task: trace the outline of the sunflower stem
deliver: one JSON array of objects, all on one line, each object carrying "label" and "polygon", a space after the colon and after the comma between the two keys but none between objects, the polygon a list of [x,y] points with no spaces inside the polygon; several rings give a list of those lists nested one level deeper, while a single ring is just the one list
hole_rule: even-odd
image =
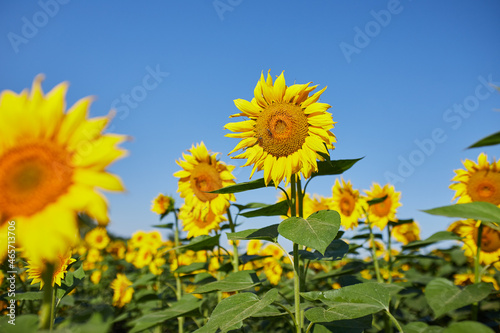
[{"label": "sunflower stem", "polygon": [[[177,267],[179,267],[179,256],[180,252],[178,248],[180,246],[179,235],[178,218],[177,213],[174,209],[175,224],[174,239],[174,244],[176,249],[175,252],[175,259],[177,262]],[[182,285],[179,273],[175,273],[176,285],[176,297],[179,301],[182,297]],[[178,322],[178,331],[179,333],[183,333],[184,319],[182,316],[177,318]]]},{"label": "sunflower stem", "polygon": [[[238,246],[236,242],[237,241],[233,241],[233,253],[232,257],[233,267],[233,272],[238,272],[239,261]],[[235,225],[233,221],[230,211],[229,207],[227,210],[227,214],[230,227],[232,233],[236,232],[235,231]]]},{"label": "sunflower stem", "polygon": [[389,223],[387,226],[388,236],[388,240],[387,244],[388,248],[388,282],[389,284],[392,283],[392,269],[393,265],[392,258],[392,247],[391,249],[392,243],[391,230],[391,226]]},{"label": "sunflower stem", "polygon": [[[297,333],[302,333],[302,323],[300,307],[300,279],[301,281],[300,272],[299,245],[293,242],[293,256],[294,278],[294,298],[295,320],[295,327]],[[296,176],[295,174],[291,176],[291,216],[294,217],[297,215],[297,197]]]},{"label": "sunflower stem", "polygon": [[374,266],[377,279],[378,283],[383,283],[384,281],[380,273],[380,269],[378,259],[376,253],[376,248],[374,236],[372,228],[367,216],[367,219],[370,235],[371,249]]},{"label": "sunflower stem", "polygon": [[45,269],[42,274],[42,278],[44,285],[43,298],[42,305],[40,310],[40,314],[39,329],[52,331],[53,327],[54,311],[54,297],[55,299],[54,288],[52,284],[54,269],[54,264],[48,263],[45,267]]},{"label": "sunflower stem", "polygon": [[[482,239],[483,225],[484,224],[480,223],[478,229],[476,242],[477,246],[475,259],[474,274],[475,280],[474,278],[474,283],[477,284],[481,281],[480,259],[481,247]],[[479,310],[479,302],[476,302],[472,304],[472,320],[477,322]]]}]

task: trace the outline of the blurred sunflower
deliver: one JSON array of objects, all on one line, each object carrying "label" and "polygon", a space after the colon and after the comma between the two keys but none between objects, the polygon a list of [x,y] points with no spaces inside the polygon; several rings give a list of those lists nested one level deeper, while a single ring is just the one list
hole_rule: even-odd
[{"label": "blurred sunflower", "polygon": [[166,214],[174,209],[174,200],[172,197],[162,194],[160,194],[153,200],[151,210],[152,211],[160,215]]},{"label": "blurred sunflower", "polygon": [[454,171],[456,176],[451,180],[455,182],[449,186],[451,189],[456,191],[453,200],[458,198],[457,203],[466,203],[476,201],[488,202],[498,206],[500,206],[500,161],[488,162],[486,154],[482,153],[478,156],[478,161],[476,164],[474,161],[466,159],[463,163],[465,170],[459,169]]},{"label": "blurred sunflower", "polygon": [[181,207],[179,213],[179,219],[182,220],[183,231],[187,232],[187,238],[196,237],[202,235],[208,235],[211,231],[220,229],[220,223],[227,220],[221,215],[216,215],[212,212],[209,212],[203,219],[202,217],[196,218],[192,213],[192,208],[186,204]]},{"label": "blurred sunflower", "polygon": [[342,177],[341,183],[337,178],[334,185],[332,188],[332,199],[330,202],[330,209],[337,211],[341,218],[341,224],[346,230],[353,229],[358,226],[358,220],[362,217],[364,201],[361,197],[358,190],[354,190],[350,181],[346,183]]},{"label": "blurred sunflower", "polygon": [[131,301],[135,290],[131,287],[133,283],[122,273],[118,273],[115,280],[112,280],[111,287],[114,291],[112,303],[113,306],[122,307],[127,304]]},{"label": "blurred sunflower", "polygon": [[262,241],[255,239],[251,239],[253,240],[249,240],[247,244],[247,255],[256,255],[261,251],[262,247],[263,246]]},{"label": "blurred sunflower", "polygon": [[[485,265],[495,264],[495,267],[500,268],[500,263],[498,262],[500,259],[500,232],[485,225],[484,224],[481,236],[481,246],[479,256],[479,262]],[[448,231],[451,231],[464,238],[462,240],[464,243],[463,249],[466,256],[471,258],[476,256],[477,250],[479,224],[474,220],[461,220],[453,223],[448,227]]]},{"label": "blurred sunflower", "polygon": [[394,186],[387,184],[382,187],[377,183],[373,183],[370,191],[365,190],[366,196],[366,201],[369,201],[387,196],[385,200],[376,204],[369,206],[368,211],[368,216],[370,223],[378,227],[382,230],[384,229],[389,221],[397,221],[396,216],[397,208],[401,206],[400,199],[400,192],[395,192]]},{"label": "blurred sunflower", "polygon": [[[56,284],[61,287],[61,282],[64,278],[64,276],[67,271],[69,265],[76,261],[76,260],[72,258],[72,251],[66,251],[62,254],[58,254],[57,259],[54,264],[54,270],[52,278],[52,286]],[[40,259],[37,255],[33,260],[28,260],[28,264],[27,269],[29,279],[34,279],[31,281],[31,285],[40,282],[40,289],[42,289],[44,285],[42,275],[46,268],[47,264],[45,260]],[[28,259],[30,256],[28,253]]]},{"label": "blurred sunflower", "polygon": [[241,112],[230,117],[246,117],[250,120],[226,124],[224,128],[236,133],[225,134],[226,136],[242,139],[230,153],[243,149],[242,153],[232,158],[248,159],[244,166],[253,164],[250,179],[256,170],[264,170],[264,180],[267,186],[272,179],[276,188],[283,179],[287,185],[292,175],[300,172],[305,178],[309,178],[312,172],[318,171],[317,159],[324,160],[328,154],[328,149],[334,149],[333,143],[337,140],[330,131],[334,126],[332,115],[325,111],[332,107],[328,104],[317,102],[326,87],[310,96],[308,95],[318,87],[309,84],[297,84],[287,87],[283,73],[273,82],[270,73],[265,80],[263,73],[254,90],[254,97],[250,102],[242,99],[237,99],[233,102]]},{"label": "blurred sunflower", "polygon": [[[475,278],[475,274],[473,273],[465,273],[461,274],[456,274],[453,276],[454,280],[454,284],[460,286],[465,286],[469,285],[474,284]],[[482,275],[481,277],[481,281],[483,282],[490,283],[492,284],[495,290],[500,290],[499,285],[497,281],[494,277],[490,276]]]},{"label": "blurred sunflower", "polygon": [[410,223],[400,224],[393,227],[392,232],[392,236],[398,241],[405,245],[409,243],[420,239],[420,229],[417,223],[414,221]]},{"label": "blurred sunflower", "polygon": [[89,231],[85,236],[85,240],[88,245],[92,248],[98,249],[101,250],[105,248],[109,244],[110,240],[110,239],[105,228],[103,227],[97,227]]},{"label": "blurred sunflower", "polygon": [[202,141],[200,144],[194,145],[187,151],[191,154],[183,154],[183,159],[178,160],[177,164],[182,167],[182,170],[175,172],[174,176],[179,178],[178,187],[178,191],[181,197],[185,199],[183,214],[184,218],[204,224],[212,224],[216,221],[221,222],[220,216],[225,214],[230,205],[230,201],[235,201],[234,194],[223,194],[207,193],[230,185],[235,184],[234,177],[231,173],[234,167],[217,160],[218,153],[213,153],[209,152]]},{"label": "blurred sunflower", "polygon": [[[87,119],[88,111],[92,98],[88,97],[80,100],[65,114],[65,96],[68,84],[62,82],[45,96],[40,85],[44,77],[40,75],[35,78],[30,94],[26,89],[20,95],[8,90],[0,94],[0,186],[0,233],[2,237],[8,233],[4,231],[8,221],[15,220],[18,247],[24,247],[33,257],[37,256],[51,262],[57,262],[59,253],[64,252],[68,246],[75,246],[79,239],[78,235],[77,212],[84,212],[102,224],[109,223],[107,203],[103,195],[95,189],[99,188],[112,191],[124,191],[121,179],[105,170],[108,165],[127,153],[116,145],[126,140],[126,136],[102,133],[110,121],[111,116]],[[0,257],[5,256],[6,247],[1,247]]]}]

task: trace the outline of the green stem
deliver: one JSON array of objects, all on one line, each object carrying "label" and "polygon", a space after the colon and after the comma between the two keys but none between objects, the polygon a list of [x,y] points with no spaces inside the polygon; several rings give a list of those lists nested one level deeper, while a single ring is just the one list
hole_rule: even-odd
[{"label": "green stem", "polygon": [[306,330],[306,333],[310,332],[310,331],[314,324],[313,322],[310,322]]},{"label": "green stem", "polygon": [[[238,247],[236,241],[233,241],[233,253],[232,258],[233,268],[233,272],[238,272],[239,260]],[[236,232],[235,231],[235,225],[232,218],[229,208],[227,210],[227,214],[230,227],[232,233]]]},{"label": "green stem", "polygon": [[387,315],[391,320],[399,331],[400,333],[404,333],[404,332],[398,321],[396,319],[389,311],[385,310]]},{"label": "green stem", "polygon": [[53,327],[54,309],[54,297],[55,299],[54,288],[52,283],[54,268],[54,264],[47,264],[43,273],[42,274],[42,279],[44,283],[43,299],[42,304],[40,311],[39,329],[44,330],[48,330],[52,331]]},{"label": "green stem", "polygon": [[387,225],[388,235],[388,244],[387,242],[388,250],[388,282],[389,284],[392,283],[392,270],[393,266],[392,257],[392,250],[391,246],[392,244],[391,229],[391,225],[389,224]]},{"label": "green stem", "polygon": [[375,270],[376,274],[377,280],[379,283],[383,283],[384,281],[380,273],[380,270],[377,256],[376,255],[376,248],[374,236],[372,229],[372,227],[367,216],[367,219],[370,235],[371,248],[374,265]]},{"label": "green stem", "polygon": [[[174,241],[175,249],[176,247],[175,254],[175,259],[177,262],[177,267],[179,267],[179,258],[178,260],[180,253],[178,247],[180,246],[179,235],[178,218],[177,213],[178,212],[174,211],[175,222]],[[175,273],[176,285],[176,297],[179,301],[182,297],[182,283],[180,278],[179,273]],[[178,322],[178,331],[179,333],[183,333],[184,332],[183,328],[184,324],[184,316],[183,318],[182,316],[177,318]]]},{"label": "green stem", "polygon": [[[478,228],[476,243],[477,245],[475,260],[474,273],[475,278],[474,283],[477,284],[481,281],[481,272],[480,267],[481,269],[480,260],[481,246],[482,240],[483,224],[481,223]],[[472,320],[477,322],[479,310],[479,302],[476,302],[472,304]]]},{"label": "green stem", "polygon": [[[293,256],[294,278],[294,297],[295,319],[295,325],[297,333],[302,333],[302,324],[300,306],[300,268],[299,249],[299,245],[293,242]],[[291,216],[294,217],[297,215],[297,206],[296,175],[292,175],[291,178]]]}]

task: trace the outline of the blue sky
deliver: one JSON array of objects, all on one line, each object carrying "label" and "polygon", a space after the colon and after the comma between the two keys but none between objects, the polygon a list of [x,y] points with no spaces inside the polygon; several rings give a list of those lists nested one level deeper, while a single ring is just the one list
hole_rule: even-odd
[{"label": "blue sky", "polygon": [[[360,190],[369,189],[373,181],[382,184],[391,181],[402,194],[398,218],[413,218],[420,223],[423,238],[447,227],[451,220],[425,214],[419,210],[450,204],[454,193],[448,187],[456,169],[462,167],[461,160],[468,158],[476,160],[481,150],[498,158],[498,147],[464,150],[467,146],[485,136],[498,131],[500,120],[500,95],[487,82],[500,85],[499,61],[500,57],[500,1],[472,1],[286,1],[218,0],[214,1],[94,1],[42,0],[37,2],[3,1],[0,5],[0,88],[18,92],[30,86],[37,73],[45,73],[44,89],[48,91],[59,82],[69,81],[68,106],[85,96],[94,95],[98,97],[91,109],[91,116],[105,115],[112,107],[118,111],[109,131],[132,136],[134,140],[123,145],[131,152],[128,157],[113,164],[110,170],[122,177],[128,193],[108,195],[112,222],[108,228],[117,235],[128,236],[137,229],[148,230],[159,220],[150,210],[151,201],[160,191],[177,197],[177,179],[171,174],[180,169],[175,162],[192,144],[202,141],[225,162],[238,166],[234,173],[240,182],[248,181],[251,168],[240,168],[244,161],[231,159],[227,156],[239,139],[226,138],[223,127],[237,110],[232,101],[237,98],[250,99],[261,72],[270,69],[273,77],[283,71],[288,84],[310,82],[328,87],[320,101],[330,103],[338,142],[331,154],[333,159],[365,157],[343,176]],[[236,195],[238,202],[274,202],[278,194],[273,187]],[[313,179],[308,190],[329,197],[336,177]],[[272,219],[247,219],[239,229],[256,228],[276,222]]]}]

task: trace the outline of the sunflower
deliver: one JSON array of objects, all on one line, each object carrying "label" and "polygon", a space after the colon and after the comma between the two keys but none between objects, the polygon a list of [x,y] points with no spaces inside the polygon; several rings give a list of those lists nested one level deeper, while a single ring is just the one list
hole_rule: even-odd
[{"label": "sunflower", "polygon": [[183,154],[184,160],[180,159],[176,162],[183,169],[174,173],[174,176],[179,178],[178,187],[178,191],[181,197],[185,199],[185,212],[189,210],[193,220],[200,220],[205,221],[209,215],[213,215],[217,216],[225,214],[230,204],[229,201],[235,201],[234,194],[223,194],[207,193],[231,185],[235,184],[235,179],[231,172],[235,166],[227,165],[221,161],[216,160],[218,153],[210,153],[202,141],[200,144],[194,145],[187,151],[191,154]]},{"label": "sunflower", "polygon": [[334,185],[332,188],[332,199],[330,202],[330,209],[337,211],[341,218],[341,224],[346,230],[353,229],[358,226],[358,220],[362,217],[364,201],[361,197],[358,190],[354,190],[350,181],[346,183],[342,177],[341,183],[337,178]]},{"label": "sunflower", "polygon": [[372,186],[370,191],[365,190],[366,196],[366,201],[369,201],[387,196],[385,200],[376,204],[369,206],[368,211],[368,218],[370,223],[378,227],[382,230],[384,229],[389,221],[396,221],[396,214],[397,208],[401,206],[400,199],[400,192],[395,192],[394,186],[387,184],[382,188],[379,184],[375,183]]},{"label": "sunflower", "polygon": [[115,280],[112,280],[111,287],[114,291],[112,303],[113,306],[122,307],[126,304],[130,303],[135,290],[131,287],[133,283],[122,273],[118,273]]},{"label": "sunflower", "polygon": [[172,197],[164,195],[165,194],[160,194],[153,200],[151,210],[152,211],[160,215],[166,214],[172,210],[173,210],[174,206],[174,201]]},{"label": "sunflower", "polygon": [[[465,286],[469,285],[474,284],[475,278],[475,274],[473,273],[465,273],[461,274],[456,274],[453,276],[454,280],[454,284],[460,286]],[[481,275],[481,281],[487,283],[491,283],[493,286],[495,290],[500,290],[499,285],[496,279],[492,276]]]},{"label": "sunflower", "polygon": [[400,224],[393,227],[392,232],[392,236],[398,241],[405,245],[409,243],[420,239],[420,229],[418,224],[414,221],[410,223]]},{"label": "sunflower", "polygon": [[[495,264],[495,267],[500,267],[499,261],[500,259],[500,232],[485,225],[482,226],[481,241],[481,246],[479,256],[479,262],[485,265]],[[476,256],[477,250],[479,224],[474,220],[462,220],[454,222],[449,226],[448,231],[451,231],[464,238],[463,239],[464,244],[463,248],[467,257],[472,258]]]},{"label": "sunflower", "polygon": [[[64,276],[67,271],[69,265],[76,261],[76,260],[72,258],[72,251],[67,251],[62,254],[57,254],[57,260],[55,261],[54,270],[52,278],[52,286],[56,284],[61,287],[61,280],[64,279]],[[42,275],[46,267],[47,262],[45,260],[41,260],[39,256],[35,256],[32,260],[28,260],[28,264],[27,269],[29,279],[34,279],[31,281],[31,285],[40,282],[40,289],[43,289],[44,283]]]},{"label": "sunflower", "polygon": [[451,189],[456,191],[453,200],[458,198],[457,203],[466,203],[476,201],[482,201],[491,203],[500,207],[500,161],[488,162],[486,154],[481,153],[478,158],[478,163],[467,159],[463,163],[465,170],[461,169],[455,170],[455,177],[451,180],[455,182],[449,186]]},{"label": "sunflower", "polygon": [[89,231],[85,236],[85,240],[88,245],[92,248],[98,249],[101,250],[105,248],[109,244],[110,240],[110,239],[105,228],[103,227],[97,227]]},{"label": "sunflower", "polygon": [[230,117],[246,117],[250,120],[226,124],[224,128],[232,131],[225,136],[242,139],[230,153],[243,149],[242,153],[232,158],[248,159],[244,166],[253,164],[250,179],[256,170],[264,170],[264,179],[266,186],[272,180],[276,188],[283,179],[288,184],[292,175],[299,173],[306,178],[310,177],[312,172],[318,171],[317,159],[324,160],[328,153],[328,149],[334,149],[335,136],[330,131],[334,126],[332,115],[325,111],[332,107],[328,104],[317,102],[326,87],[310,96],[308,95],[318,87],[309,85],[312,83],[302,84],[297,84],[287,87],[283,73],[273,82],[270,73],[265,80],[263,73],[254,90],[254,97],[250,102],[242,99],[237,99],[233,102],[241,112]]},{"label": "sunflower", "polygon": [[227,220],[221,215],[217,215],[210,211],[208,213],[203,219],[202,217],[196,218],[192,213],[193,208],[185,204],[186,205],[181,206],[179,213],[179,219],[182,220],[183,227],[183,231],[187,232],[187,238],[196,237],[202,235],[208,235],[211,231],[215,230],[216,231],[220,229],[220,223]]},{"label": "sunflower", "polygon": [[[45,96],[41,87],[43,76],[39,75],[35,79],[30,93],[26,90],[19,94],[9,91],[3,91],[0,96],[0,199],[0,235],[7,235],[5,229],[9,221],[15,221],[18,247],[24,247],[30,254],[52,262],[57,262],[58,254],[77,244],[79,231],[77,221],[77,212],[84,212],[102,224],[108,223],[107,203],[103,195],[95,190],[99,188],[114,191],[123,191],[124,187],[118,177],[109,173],[105,169],[111,163],[127,153],[116,146],[125,140],[125,136],[101,133],[110,121],[111,116],[87,119],[88,109],[93,99],[88,97],[80,100],[65,114],[65,96],[68,84],[62,82]],[[5,254],[6,247],[1,247],[0,258]]]}]

